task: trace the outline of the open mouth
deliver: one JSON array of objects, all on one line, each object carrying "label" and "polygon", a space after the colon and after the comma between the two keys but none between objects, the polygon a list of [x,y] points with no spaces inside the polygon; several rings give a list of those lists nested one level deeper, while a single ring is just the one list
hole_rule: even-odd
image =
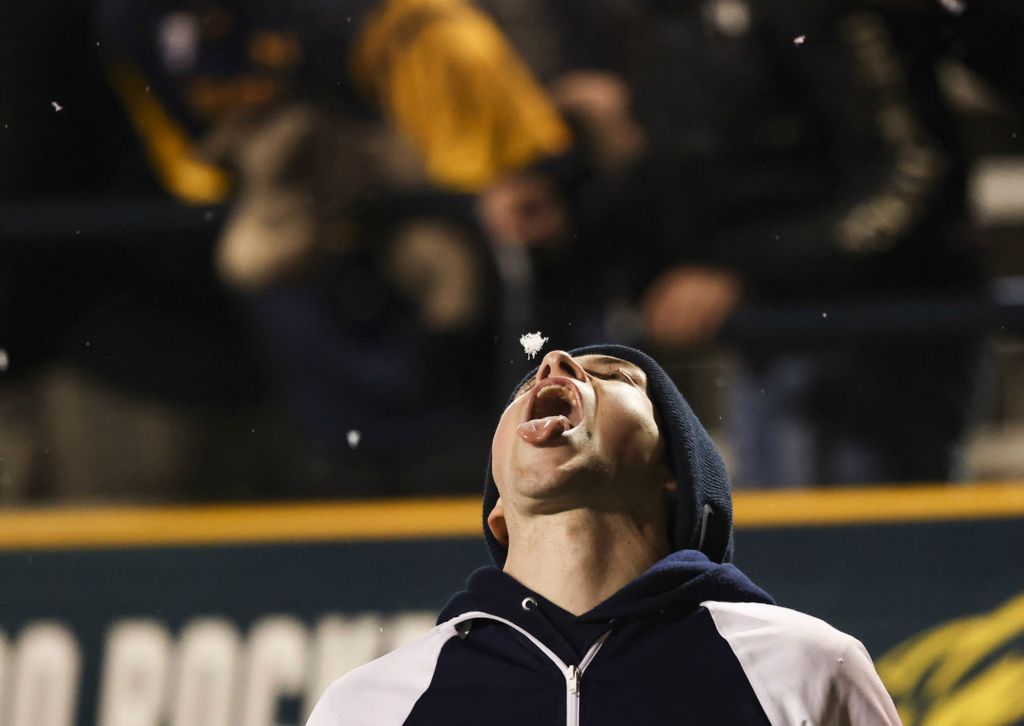
[{"label": "open mouth", "polygon": [[520,424],[517,431],[521,437],[529,443],[536,444],[546,443],[579,425],[583,419],[583,409],[580,394],[575,385],[568,378],[546,378],[536,384],[527,405],[527,420]]}]

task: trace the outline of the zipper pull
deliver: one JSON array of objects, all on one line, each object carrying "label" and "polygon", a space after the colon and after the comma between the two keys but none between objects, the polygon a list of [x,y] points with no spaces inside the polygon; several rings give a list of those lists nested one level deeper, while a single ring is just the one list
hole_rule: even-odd
[{"label": "zipper pull", "polygon": [[567,669],[570,694],[579,694],[580,690],[580,686],[581,672],[578,666],[574,665],[570,665]]}]

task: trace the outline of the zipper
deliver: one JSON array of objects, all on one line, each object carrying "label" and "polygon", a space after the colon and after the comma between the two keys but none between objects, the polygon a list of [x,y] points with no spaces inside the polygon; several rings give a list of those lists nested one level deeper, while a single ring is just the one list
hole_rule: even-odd
[{"label": "zipper", "polygon": [[580,722],[580,695],[579,684],[582,672],[578,666],[572,665],[567,668],[565,675],[567,682],[566,707],[566,722],[567,726],[578,726]]},{"label": "zipper", "polygon": [[581,669],[575,665],[570,665],[567,669],[567,681],[570,694],[579,695],[579,682],[582,675]]},{"label": "zipper", "polygon": [[593,660],[604,643],[612,632],[607,630],[590,648],[578,665],[568,665],[565,671],[567,685],[567,705],[566,709],[567,717],[566,722],[568,726],[578,726],[580,719],[579,715],[581,692],[581,680],[583,673]]},{"label": "zipper", "polygon": [[611,634],[610,630],[604,633],[590,648],[578,665],[566,664],[556,654],[529,632],[509,620],[485,612],[468,612],[454,618],[446,624],[454,626],[468,620],[477,619],[487,619],[503,623],[517,631],[529,640],[559,668],[566,680],[566,726],[578,726],[581,689],[581,679],[584,672],[596,656],[601,647]]}]

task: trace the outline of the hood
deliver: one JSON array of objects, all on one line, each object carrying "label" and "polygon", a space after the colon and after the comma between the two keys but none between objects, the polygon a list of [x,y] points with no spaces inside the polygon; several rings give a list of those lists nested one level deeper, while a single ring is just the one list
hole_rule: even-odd
[{"label": "hood", "polygon": [[[687,614],[694,611],[705,601],[774,603],[773,599],[733,565],[714,563],[701,552],[686,550],[670,554],[589,612],[576,616],[566,611],[530,589],[496,567],[485,567],[474,572],[468,580],[466,589],[452,597],[438,618],[439,624],[466,612],[481,611],[506,619],[533,633],[555,651],[577,657],[612,625],[621,625],[624,621],[660,617],[667,613]],[[532,598],[536,606],[524,607],[525,598]]]},{"label": "hood", "polygon": [[[710,437],[670,377],[658,363],[641,351],[622,345],[605,344],[579,348],[569,352],[573,357],[594,354],[613,356],[633,363],[643,369],[648,378],[648,395],[660,416],[669,466],[676,479],[678,490],[670,499],[667,509],[668,525],[672,548],[676,550],[692,549],[701,551],[713,562],[731,561],[733,549],[731,492],[726,468]],[[487,523],[487,517],[499,497],[489,458],[486,472],[483,503],[483,530],[492,558],[499,567],[503,566],[507,552],[491,533]],[[513,390],[507,405],[511,403],[521,384],[536,374],[536,366]]]}]

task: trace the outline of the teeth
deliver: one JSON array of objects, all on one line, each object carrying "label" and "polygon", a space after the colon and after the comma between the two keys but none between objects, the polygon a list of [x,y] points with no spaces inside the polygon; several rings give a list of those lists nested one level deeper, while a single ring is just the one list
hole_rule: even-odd
[{"label": "teeth", "polygon": [[538,393],[538,399],[552,395],[556,395],[565,400],[572,402],[572,398],[571,393],[567,390],[565,386],[557,385],[549,385],[541,389]]}]

